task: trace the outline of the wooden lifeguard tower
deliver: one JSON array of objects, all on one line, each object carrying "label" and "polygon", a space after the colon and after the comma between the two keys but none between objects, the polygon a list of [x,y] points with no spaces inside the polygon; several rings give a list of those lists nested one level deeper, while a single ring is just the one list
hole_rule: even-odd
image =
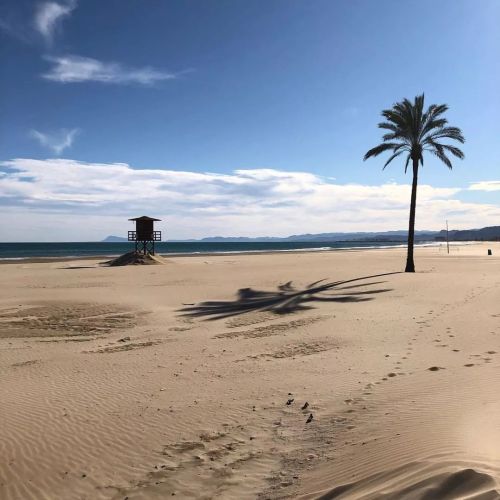
[{"label": "wooden lifeguard tower", "polygon": [[139,253],[155,255],[155,241],[161,241],[161,231],[154,231],[154,221],[160,221],[160,219],[153,218],[146,216],[142,216],[140,217],[128,219],[131,221],[135,221],[136,225],[136,231],[128,231],[128,241],[135,241],[135,252]]}]

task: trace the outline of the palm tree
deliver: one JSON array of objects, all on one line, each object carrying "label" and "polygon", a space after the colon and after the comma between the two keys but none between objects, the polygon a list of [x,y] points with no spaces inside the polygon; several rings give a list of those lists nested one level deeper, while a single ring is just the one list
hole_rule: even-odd
[{"label": "palm tree", "polygon": [[406,173],[411,159],[413,171],[413,177],[410,208],[407,259],[405,272],[415,272],[414,259],[414,233],[419,163],[423,167],[423,152],[427,151],[441,160],[451,170],[453,165],[447,155],[448,152],[460,159],[464,159],[464,154],[458,147],[441,143],[440,139],[452,139],[464,144],[465,140],[460,129],[456,127],[450,127],[446,118],[442,116],[448,109],[447,104],[431,105],[424,113],[424,93],[420,96],[416,96],[413,103],[406,99],[393,105],[392,109],[383,110],[381,114],[387,121],[378,124],[378,127],[389,131],[383,137],[383,143],[371,149],[365,154],[364,159],[375,157],[384,152],[391,150],[392,154],[386,162],[383,169],[393,160],[403,154],[407,154],[405,168]]}]

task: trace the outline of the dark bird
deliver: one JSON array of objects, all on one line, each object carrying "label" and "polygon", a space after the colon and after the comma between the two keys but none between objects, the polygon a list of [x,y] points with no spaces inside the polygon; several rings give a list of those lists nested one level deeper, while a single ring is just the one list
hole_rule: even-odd
[{"label": "dark bird", "polygon": [[311,413],[308,418],[306,422],[306,424],[310,423],[313,419],[314,418],[312,413]]},{"label": "dark bird", "polygon": [[286,405],[291,405],[294,401],[293,397],[292,399],[288,399],[286,403]]},{"label": "dark bird", "polygon": [[309,404],[308,402],[305,402],[301,409],[304,410],[308,408]]}]

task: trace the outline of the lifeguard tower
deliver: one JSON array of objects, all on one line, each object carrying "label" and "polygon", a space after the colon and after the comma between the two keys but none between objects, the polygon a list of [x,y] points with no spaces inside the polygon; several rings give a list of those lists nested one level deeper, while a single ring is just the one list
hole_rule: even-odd
[{"label": "lifeguard tower", "polygon": [[128,241],[135,241],[135,252],[139,253],[155,255],[155,241],[161,241],[161,231],[154,231],[154,221],[162,221],[159,219],[153,218],[146,216],[142,216],[140,217],[128,219],[136,223],[136,231],[128,231]]}]

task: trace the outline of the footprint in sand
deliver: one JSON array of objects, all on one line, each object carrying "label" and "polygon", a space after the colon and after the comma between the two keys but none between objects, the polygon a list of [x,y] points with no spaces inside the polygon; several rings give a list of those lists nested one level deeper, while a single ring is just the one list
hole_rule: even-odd
[{"label": "footprint in sand", "polygon": [[469,363],[464,365],[466,367],[470,367],[475,366],[473,363]]},{"label": "footprint in sand", "polygon": [[426,370],[431,371],[437,371],[445,369],[444,367],[434,366],[431,367]]}]

